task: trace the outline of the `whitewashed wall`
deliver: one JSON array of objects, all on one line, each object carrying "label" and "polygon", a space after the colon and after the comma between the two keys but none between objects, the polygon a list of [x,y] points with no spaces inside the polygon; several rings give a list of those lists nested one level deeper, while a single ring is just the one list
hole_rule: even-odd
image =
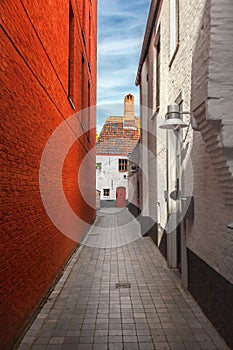
[{"label": "whitewashed wall", "polygon": [[[161,81],[160,110],[152,117],[142,109],[141,118],[142,129],[156,133],[157,139],[156,149],[157,167],[148,161],[148,155],[142,153],[142,167],[148,176],[150,198],[146,209],[148,214],[152,216],[152,211],[156,212],[155,201],[159,202],[161,206],[160,218],[162,230],[165,228],[167,215],[164,194],[167,188],[166,139],[172,133],[158,128],[164,122],[167,105],[176,101],[177,97],[181,94],[183,101],[183,110],[191,111],[206,101],[205,118],[210,126],[212,122],[207,119],[222,121],[222,128],[219,132],[217,138],[224,147],[223,152],[228,165],[232,171],[233,160],[232,147],[233,142],[232,127],[232,111],[233,61],[232,55],[233,41],[232,36],[233,24],[232,20],[233,6],[232,0],[225,0],[224,4],[216,0],[208,1],[199,0],[193,1],[179,0],[180,16],[180,33],[178,50],[171,61],[170,54],[169,7],[169,1],[164,1],[158,21],[153,29],[147,57],[144,63],[141,74],[141,104],[155,111],[155,100],[154,91],[157,77],[154,73],[154,45],[157,31],[160,25],[161,45]],[[194,131],[191,127],[183,146],[187,150],[186,159],[191,158],[193,168],[186,187],[194,195],[195,220],[187,229],[187,246],[196,254],[227,279],[233,283],[233,247],[232,232],[227,228],[227,224],[232,222],[233,205],[226,205],[226,199],[222,190],[224,178],[219,180],[219,172],[224,174],[225,169],[217,169],[218,165],[214,166],[213,162],[215,155],[203,138],[202,131]],[[142,131],[142,144],[149,149],[149,138],[145,131]],[[225,190],[226,196],[230,197],[231,177],[227,175],[226,179],[230,184]],[[169,168],[170,184],[173,178],[171,168]],[[184,116],[184,121],[189,122],[189,116]],[[184,138],[186,130],[181,132],[181,137]],[[153,192],[153,188],[157,188],[155,198]],[[144,184],[143,192],[149,191]],[[218,150],[216,145],[216,157],[218,157]],[[206,130],[211,133],[206,125]]]},{"label": "whitewashed wall", "polygon": [[[97,190],[101,191],[101,195],[100,200],[116,200],[116,191],[117,187],[124,186],[126,189],[126,201],[128,198],[128,172],[119,172],[119,168],[118,164],[120,159],[128,159],[128,156],[120,156],[100,155],[96,155],[96,163],[101,163],[102,165],[101,170],[96,169],[96,184]],[[104,187],[106,189],[110,189],[110,197],[103,197],[103,191]],[[125,174],[126,178],[123,178]]]}]

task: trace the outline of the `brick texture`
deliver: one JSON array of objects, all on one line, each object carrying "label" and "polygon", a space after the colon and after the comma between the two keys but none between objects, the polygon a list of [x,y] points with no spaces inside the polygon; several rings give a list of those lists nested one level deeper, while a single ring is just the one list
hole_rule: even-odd
[{"label": "brick texture", "polygon": [[[80,8],[78,1],[71,1],[75,19],[74,31],[75,43],[74,72],[74,99],[75,111],[71,106],[67,98],[68,92],[69,13],[69,0],[40,1],[38,4],[24,0],[10,2],[3,0],[1,4],[1,49],[0,80],[3,97],[0,107],[1,115],[1,167],[2,171],[1,182],[1,226],[0,243],[1,247],[0,270],[1,287],[0,292],[0,339],[1,349],[8,349],[17,339],[77,245],[77,243],[66,237],[53,225],[46,213],[40,196],[39,185],[39,170],[42,153],[50,136],[61,123],[77,111],[96,103],[96,18],[97,6],[96,1],[85,2],[85,8]],[[82,188],[77,186],[78,172],[81,162],[86,154],[95,144],[95,114],[90,122],[83,118],[82,123],[86,130],[90,123],[93,128],[91,132],[86,132],[71,148],[64,162],[63,174],[63,186],[68,201],[73,210],[86,222],[91,223],[95,216],[95,210],[88,205],[81,196]],[[88,162],[88,170],[89,175],[88,185],[95,199],[95,160]],[[76,228],[81,237],[84,233],[82,226]],[[62,214],[62,204],[58,202],[53,204],[59,207]],[[85,46],[82,34],[82,29],[87,40]],[[88,100],[88,80],[90,87]],[[80,121],[77,127],[81,130]],[[88,22],[91,17],[91,26]],[[82,65],[82,54],[84,61]]]}]

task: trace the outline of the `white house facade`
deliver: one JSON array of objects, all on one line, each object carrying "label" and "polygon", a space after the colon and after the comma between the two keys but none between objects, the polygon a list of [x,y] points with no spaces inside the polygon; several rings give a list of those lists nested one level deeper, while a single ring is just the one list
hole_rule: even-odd
[{"label": "white house facade", "polygon": [[103,200],[116,201],[117,188],[122,187],[126,188],[126,200],[128,200],[128,182],[127,178],[128,166],[128,157],[120,155],[113,155],[115,156],[107,155],[96,155],[96,166],[97,188],[100,192],[101,190],[101,195],[100,199]]},{"label": "white house facade", "polygon": [[140,135],[140,119],[134,116],[134,99],[133,95],[129,94],[124,98],[124,116],[109,116],[106,120],[98,139],[96,147],[96,187],[100,194],[101,206],[116,206],[123,207],[127,205],[128,201],[128,176],[129,156],[137,143]]}]

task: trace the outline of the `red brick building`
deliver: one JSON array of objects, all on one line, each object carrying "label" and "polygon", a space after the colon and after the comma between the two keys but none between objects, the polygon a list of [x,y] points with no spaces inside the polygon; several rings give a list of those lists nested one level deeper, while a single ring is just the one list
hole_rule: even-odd
[{"label": "red brick building", "polygon": [[[6,1],[2,0],[0,5],[1,13],[1,46],[0,81],[3,98],[0,105],[1,119],[1,136],[2,142],[1,159],[1,226],[0,243],[1,247],[0,270],[0,339],[1,349],[7,349],[15,342],[51,287],[70,256],[77,246],[77,242],[67,237],[57,229],[47,214],[42,202],[39,185],[39,175],[40,163],[43,151],[51,135],[60,124],[68,122],[68,118],[79,111],[96,104],[96,55],[97,1],[55,0],[35,2],[23,0]],[[90,195],[95,199],[95,160],[93,155],[86,164],[88,178],[85,184],[78,184],[78,172],[82,160],[95,145],[96,132],[95,127],[95,113],[84,113],[76,116],[76,130],[71,131],[79,135],[66,156],[62,172],[62,182],[67,201],[77,216],[87,223],[91,223],[95,216],[95,210],[82,198],[83,188],[88,187]],[[74,221],[73,225],[80,239],[85,232],[85,225],[79,227]],[[58,201],[54,205],[63,214],[63,203]],[[61,144],[67,140],[61,140]]]}]

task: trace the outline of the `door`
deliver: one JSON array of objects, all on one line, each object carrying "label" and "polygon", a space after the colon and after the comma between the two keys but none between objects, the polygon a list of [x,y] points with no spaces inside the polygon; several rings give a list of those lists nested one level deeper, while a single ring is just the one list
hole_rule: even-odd
[{"label": "door", "polygon": [[118,187],[116,190],[116,207],[126,207],[126,188],[124,187]]}]

